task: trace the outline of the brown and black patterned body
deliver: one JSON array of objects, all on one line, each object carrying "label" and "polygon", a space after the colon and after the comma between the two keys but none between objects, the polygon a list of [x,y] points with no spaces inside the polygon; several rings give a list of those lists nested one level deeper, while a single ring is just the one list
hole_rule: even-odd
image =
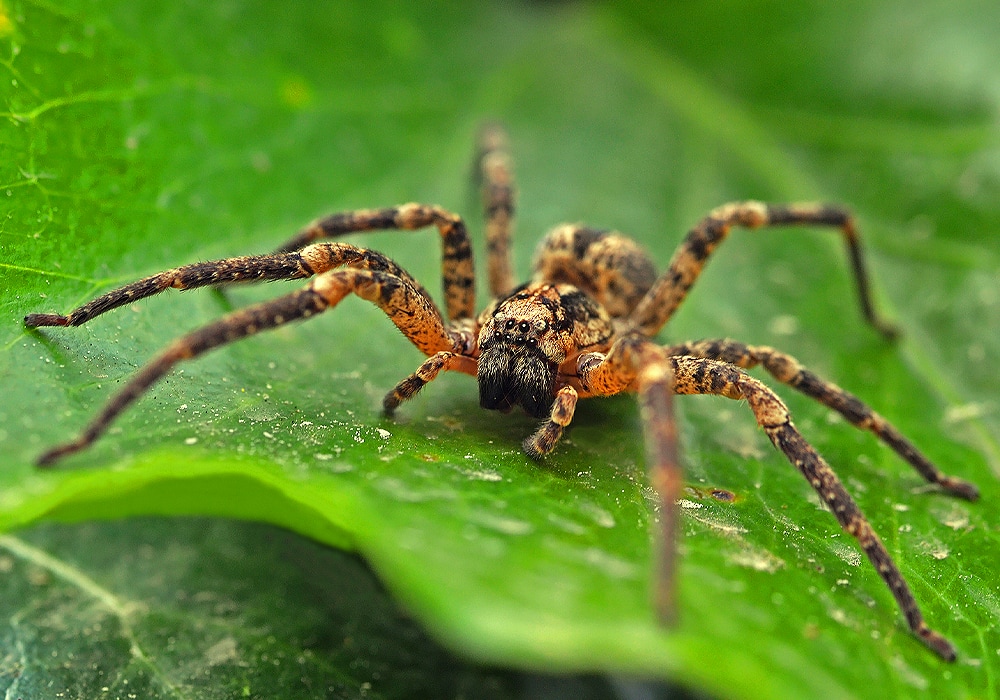
[{"label": "brown and black patterned body", "polygon": [[[914,634],[944,659],[953,661],[956,652],[946,639],[928,627],[898,567],[833,470],[797,431],[784,404],[773,391],[744,371],[760,365],[777,380],[817,400],[882,440],[929,482],[952,495],[975,501],[976,486],[940,471],[893,426],[856,397],[809,371],[793,358],[774,349],[722,339],[661,346],[652,339],[684,300],[710,257],[734,226],[755,229],[768,226],[809,225],[837,228],[846,242],[863,317],[880,333],[891,338],[896,330],[874,313],[866,268],[853,219],[843,208],[828,205],[739,202],[718,207],[691,229],[660,277],[642,248],[619,233],[568,224],[553,229],[539,245],[531,281],[514,289],[509,253],[514,207],[514,188],[505,134],[496,126],[481,132],[476,177],[481,187],[487,234],[489,285],[493,301],[476,317],[472,249],[463,219],[439,207],[419,204],[341,212],[313,222],[274,253],[192,264],[153,275],[105,294],[67,314],[29,314],[24,320],[27,327],[79,325],[115,308],[163,291],[247,281],[313,279],[297,292],[232,313],[175,341],[144,367],[106,405],[76,439],[42,454],[37,463],[45,467],[92,444],[123,411],[177,363],[244,337],[336,307],[350,293],[376,304],[427,359],[387,394],[382,405],[389,415],[445,370],[476,376],[482,408],[507,412],[517,406],[543,422],[522,446],[536,460],[553,451],[582,398],[637,392],[644,420],[649,476],[660,501],[661,528],[655,601],[658,615],[666,621],[675,617],[675,566],[679,500],[683,484],[672,398],[679,394],[711,394],[745,402],[768,437],[816,491],[846,532],[853,536],[885,582]],[[442,269],[446,314],[442,314],[430,295],[406,270],[383,254],[348,243],[319,240],[349,233],[391,229],[410,231],[436,225],[442,242]]]},{"label": "brown and black patterned body", "polygon": [[554,229],[543,239],[536,252],[533,279],[538,282],[565,283],[575,285],[590,295],[607,310],[608,314],[615,318],[623,319],[629,316],[656,281],[655,268],[648,256],[635,242],[618,233],[573,225],[564,225]]},{"label": "brown and black patterned body", "polygon": [[515,406],[521,406],[529,415],[540,418],[549,413],[557,393],[567,382],[560,369],[567,365],[573,366],[578,355],[584,351],[607,348],[614,334],[610,315],[591,297],[571,284],[527,283],[498,303],[482,324],[478,339],[479,358],[477,375],[480,393],[480,404],[483,408],[508,411]]}]

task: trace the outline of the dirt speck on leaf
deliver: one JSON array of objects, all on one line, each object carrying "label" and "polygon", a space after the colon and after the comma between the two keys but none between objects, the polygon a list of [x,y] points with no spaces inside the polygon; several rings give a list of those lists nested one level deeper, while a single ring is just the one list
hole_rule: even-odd
[{"label": "dirt speck on leaf", "polygon": [[210,667],[237,660],[237,640],[231,636],[227,636],[217,642],[205,651],[205,658],[206,662]]}]

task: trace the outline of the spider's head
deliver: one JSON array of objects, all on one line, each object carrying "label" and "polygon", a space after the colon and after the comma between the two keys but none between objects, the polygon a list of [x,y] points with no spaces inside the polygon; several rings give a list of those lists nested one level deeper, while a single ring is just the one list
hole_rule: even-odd
[{"label": "spider's head", "polygon": [[553,308],[540,300],[540,293],[521,292],[503,301],[482,327],[479,336],[478,380],[481,407],[506,412],[519,405],[532,417],[546,418],[554,400],[556,378],[559,366],[566,357],[565,348],[553,326]]}]

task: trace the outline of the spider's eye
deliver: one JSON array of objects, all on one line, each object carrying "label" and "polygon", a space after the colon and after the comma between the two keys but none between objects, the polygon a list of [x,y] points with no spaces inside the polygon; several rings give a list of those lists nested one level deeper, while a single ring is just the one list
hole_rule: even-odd
[{"label": "spider's eye", "polygon": [[516,324],[516,321],[512,319],[508,319],[505,324],[505,328],[509,330],[513,329]]},{"label": "spider's eye", "polygon": [[530,324],[526,321],[522,321],[518,326],[518,330],[522,333],[527,333],[530,329]]},{"label": "spider's eye", "polygon": [[529,337],[526,341],[527,346],[532,348],[536,347],[538,343],[537,339],[533,338],[534,337]]}]

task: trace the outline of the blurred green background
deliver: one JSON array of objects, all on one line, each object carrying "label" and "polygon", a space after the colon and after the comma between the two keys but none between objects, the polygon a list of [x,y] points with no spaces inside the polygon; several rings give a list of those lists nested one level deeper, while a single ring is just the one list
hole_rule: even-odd
[{"label": "blurred green background", "polygon": [[[602,698],[663,691],[660,680],[715,697],[993,697],[1000,691],[998,556],[1000,254],[994,241],[1000,218],[1000,7],[988,2],[774,3],[386,3],[147,2],[0,0],[0,201],[0,348],[0,529],[0,576],[0,686],[12,697],[531,697],[568,692]],[[839,472],[903,569],[931,623],[957,644],[961,659],[946,667],[909,635],[887,589],[802,480],[767,443],[744,406],[709,396],[680,400],[687,484],[680,579],[681,623],[668,632],[654,624],[648,602],[653,503],[644,477],[639,414],[631,397],[585,402],[561,447],[540,467],[519,453],[532,421],[482,412],[470,377],[442,376],[390,422],[377,412],[382,395],[422,359],[377,311],[353,298],[318,320],[234,345],[178,370],[125,415],[106,438],[55,473],[37,474],[29,464],[42,449],[75,433],[119,385],[169,340],[230,310],[295,288],[284,284],[162,295],[75,329],[23,330],[25,312],[67,310],[114,285],[182,263],[269,250],[315,216],[337,210],[425,200],[463,213],[478,237],[478,206],[469,185],[473,136],[484,119],[501,119],[510,131],[520,191],[515,263],[526,274],[533,247],[548,227],[565,220],[619,229],[640,240],[662,267],[686,229],[713,206],[735,199],[830,200],[854,207],[870,254],[879,306],[906,330],[899,344],[887,344],[861,322],[839,240],[826,231],[736,232],[719,252],[662,339],[726,336],[780,347],[875,406],[945,469],[980,484],[981,503],[956,502],[928,489],[893,453],[805,399],[782,390],[803,432]],[[373,234],[357,240],[391,254],[437,295],[440,257],[435,233]],[[358,562],[315,543],[357,551],[381,583]],[[732,504],[711,498],[713,487],[737,494]]]}]

